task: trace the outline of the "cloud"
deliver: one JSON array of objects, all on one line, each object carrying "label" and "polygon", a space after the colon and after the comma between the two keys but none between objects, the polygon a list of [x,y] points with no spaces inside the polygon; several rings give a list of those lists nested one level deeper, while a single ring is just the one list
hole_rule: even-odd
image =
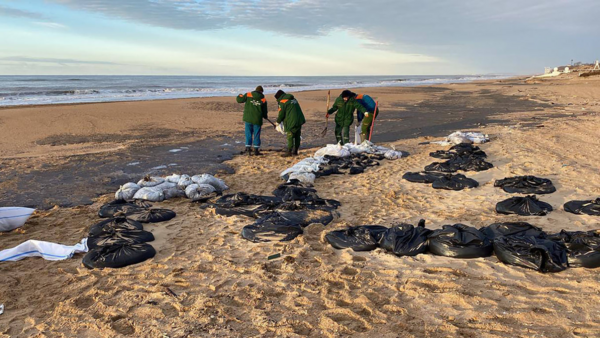
[{"label": "cloud", "polygon": [[39,19],[43,19],[44,17],[43,15],[36,13],[17,9],[3,6],[0,5],[0,16],[13,17],[20,18]]},{"label": "cloud", "polygon": [[535,58],[564,59],[571,51],[565,48],[556,51],[555,45],[563,43],[570,48],[588,50],[584,44],[598,44],[597,33],[600,27],[597,15],[600,11],[600,0],[567,1],[563,0],[431,0],[427,1],[405,0],[294,0],[46,0],[77,10],[99,13],[108,18],[167,28],[204,31],[241,27],[279,34],[281,38],[322,36],[337,30],[346,30],[359,37],[368,40],[368,47],[408,54],[432,55],[444,60],[450,58],[467,62],[466,58],[484,64],[514,62],[523,62],[517,59],[524,54],[533,65]]},{"label": "cloud", "polygon": [[67,26],[59,23],[51,22],[35,22],[33,23],[45,27],[58,29],[63,29],[68,28]]},{"label": "cloud", "polygon": [[119,63],[100,61],[78,60],[74,59],[52,58],[38,58],[18,56],[12,56],[10,57],[0,57],[0,61],[18,62],[41,63],[47,63],[64,65],[75,64],[103,65],[122,65]]}]

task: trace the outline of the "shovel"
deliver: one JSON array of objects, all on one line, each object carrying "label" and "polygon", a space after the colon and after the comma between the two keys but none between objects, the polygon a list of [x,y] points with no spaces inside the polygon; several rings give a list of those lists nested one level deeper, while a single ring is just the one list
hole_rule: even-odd
[{"label": "shovel", "polygon": [[[326,125],[324,129],[321,133],[321,137],[325,137],[327,133],[328,127],[328,120],[329,116],[327,113],[326,118]],[[330,100],[330,91],[328,91],[327,98],[327,111],[329,110]]]},{"label": "shovel", "polygon": [[276,127],[276,126],[272,121],[267,118],[265,118],[275,129]]}]

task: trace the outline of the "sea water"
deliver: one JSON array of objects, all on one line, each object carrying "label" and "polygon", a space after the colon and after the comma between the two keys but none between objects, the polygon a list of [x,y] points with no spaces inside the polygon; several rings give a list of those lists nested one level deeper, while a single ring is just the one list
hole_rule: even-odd
[{"label": "sea water", "polygon": [[338,89],[366,87],[412,86],[468,82],[472,81],[507,78],[506,75],[405,76],[316,76],[296,77],[284,76],[280,77],[196,76],[70,76],[0,76],[0,106],[96,102],[128,101],[227,96],[232,96],[254,90],[257,85],[263,85],[266,94],[272,94],[281,89],[287,92],[327,89]]}]

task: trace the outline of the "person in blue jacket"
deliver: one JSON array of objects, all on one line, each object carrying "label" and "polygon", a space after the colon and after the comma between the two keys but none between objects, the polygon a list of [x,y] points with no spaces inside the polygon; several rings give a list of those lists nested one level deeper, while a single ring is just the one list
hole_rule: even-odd
[{"label": "person in blue jacket", "polygon": [[370,136],[373,119],[377,116],[379,112],[379,107],[376,112],[376,103],[369,95],[363,94],[354,94],[357,102],[363,106],[367,112],[363,114],[359,111],[357,111],[357,119],[360,124],[361,122],[361,142],[364,142],[365,140],[369,140]]}]

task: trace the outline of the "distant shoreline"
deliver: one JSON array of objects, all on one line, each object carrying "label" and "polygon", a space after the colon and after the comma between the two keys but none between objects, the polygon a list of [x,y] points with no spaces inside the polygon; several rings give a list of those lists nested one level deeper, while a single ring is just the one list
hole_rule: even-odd
[{"label": "distant shoreline", "polygon": [[[239,92],[251,90],[255,84],[262,84],[265,89],[265,94],[273,94],[280,89],[292,93],[328,90],[408,87],[415,87],[469,83],[481,81],[493,81],[520,78],[524,76],[494,75],[454,75],[446,77],[434,75],[429,78],[419,78],[407,76],[393,76],[368,78],[364,77],[356,77],[357,81],[373,81],[364,83],[333,83],[329,84],[323,83],[273,85],[264,80],[270,78],[277,79],[284,83],[288,77],[256,77],[256,81],[235,90],[223,87],[215,88],[193,88],[194,84],[190,84],[190,88],[161,88],[147,89],[132,87],[122,87],[120,92],[111,93],[106,89],[96,89],[69,87],[62,87],[58,89],[51,87],[30,89],[39,91],[38,95],[23,96],[23,101],[12,101],[9,96],[1,97],[9,94],[10,89],[0,87],[0,109],[8,109],[18,107],[31,107],[56,106],[107,103],[176,100],[207,98],[218,98],[234,96]],[[327,79],[354,79],[354,77],[347,77],[289,77],[290,80],[318,78]],[[58,95],[44,95],[44,90],[53,93],[62,91],[72,94]],[[89,80],[95,77],[102,77],[110,81],[111,76],[88,76]],[[43,99],[52,100],[56,98],[57,102],[34,102]],[[140,97],[120,97],[117,95],[133,95],[139,93]],[[47,82],[53,82],[41,77],[34,81]],[[179,77],[183,78],[187,76],[166,76],[165,79]],[[114,77],[114,82],[128,77]],[[94,98],[90,95],[107,95]],[[160,78],[160,76],[146,76],[150,78]],[[242,77],[246,79],[254,79],[254,77]],[[24,100],[33,100],[30,104]],[[61,76],[47,76],[51,77],[63,77]],[[2,104],[5,99],[7,104]],[[74,95],[71,99],[68,95]],[[62,103],[59,99],[65,100]]]}]

